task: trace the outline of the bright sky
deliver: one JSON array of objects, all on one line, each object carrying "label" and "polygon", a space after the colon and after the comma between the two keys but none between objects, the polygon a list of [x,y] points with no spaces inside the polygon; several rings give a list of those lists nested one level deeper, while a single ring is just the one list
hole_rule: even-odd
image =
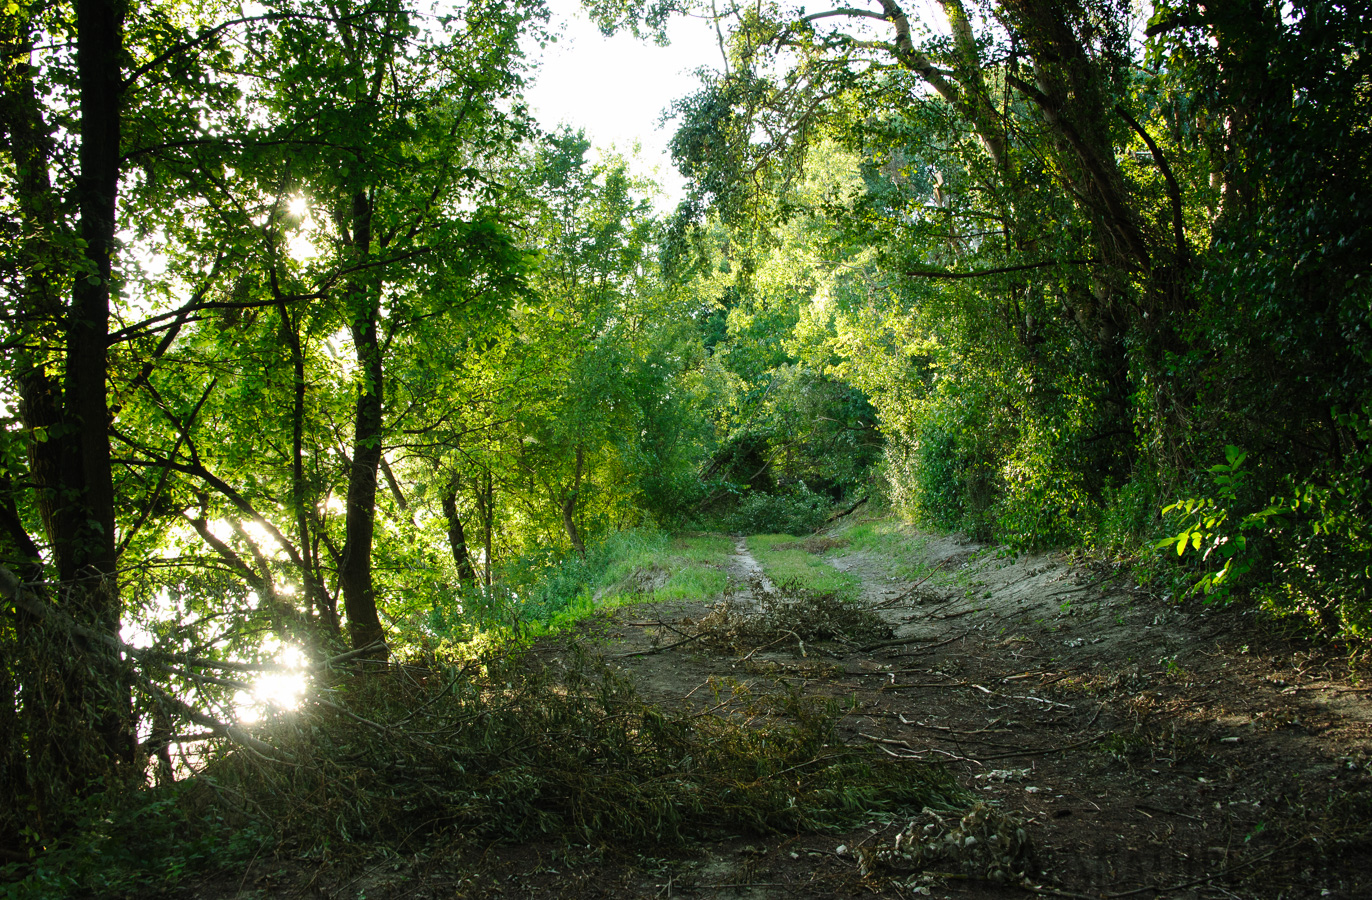
[{"label": "bright sky", "polygon": [[721,58],[712,24],[700,19],[676,19],[669,28],[671,46],[660,47],[625,34],[606,39],[581,11],[579,0],[550,0],[553,31],[561,37],[546,49],[534,87],[525,94],[544,128],[552,129],[562,124],[583,129],[598,150],[614,149],[629,157],[636,142],[640,144],[642,164],[636,169],[655,176],[668,194],[658,204],[663,211],[673,209],[682,195],[683,181],[671,164],[667,146],[674,126],[657,126],[662,115],[675,100],[697,90],[698,81],[693,71],[703,66],[719,70]]}]

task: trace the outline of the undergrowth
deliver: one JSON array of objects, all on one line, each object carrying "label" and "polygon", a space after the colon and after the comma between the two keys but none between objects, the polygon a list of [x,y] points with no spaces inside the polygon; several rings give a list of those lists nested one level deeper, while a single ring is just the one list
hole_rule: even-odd
[{"label": "undergrowth", "polygon": [[49,900],[62,897],[121,897],[173,889],[190,879],[201,878],[246,862],[271,842],[270,829],[258,821],[231,821],[224,808],[196,801],[192,796],[204,792],[206,785],[186,782],[138,791],[104,790],[75,801],[69,811],[72,824],[61,839],[46,846],[34,846],[32,859],[7,864],[0,871],[0,898],[7,900]]},{"label": "undergrowth", "polygon": [[[838,709],[800,696],[754,697],[742,688],[722,701],[717,716],[663,709],[642,701],[625,677],[573,649],[565,659],[546,663],[528,650],[465,660],[431,657],[374,671],[339,673],[293,713],[283,713],[255,733],[271,750],[222,745],[207,756],[205,768],[170,791],[153,794],[121,819],[103,814],[69,844],[25,866],[9,866],[2,897],[126,896],[171,886],[192,869],[200,876],[261,849],[341,872],[355,871],[370,860],[466,844],[536,840],[601,847],[666,848],[691,840],[726,833],[788,833],[846,828],[874,814],[958,808],[964,799],[952,778],[938,767],[887,760],[864,748],[846,747],[835,732]],[[138,852],[135,842],[152,841],[157,852]]]},{"label": "undergrowth", "polygon": [[424,615],[414,632],[454,643],[476,642],[484,646],[499,646],[511,641],[561,632],[595,612],[634,603],[673,600],[703,600],[722,593],[726,586],[725,565],[734,548],[728,537],[704,534],[670,536],[660,531],[639,529],[611,533],[588,547],[585,555],[553,548],[526,554],[507,564],[494,588],[470,587],[448,604],[435,606]]},{"label": "undergrowth", "polygon": [[780,493],[753,492],[742,498],[735,509],[725,517],[724,524],[731,531],[743,534],[779,532],[793,534],[809,534],[822,527],[833,505],[824,497],[812,491],[802,482],[789,491]]},{"label": "undergrowth", "polygon": [[436,833],[458,831],[490,840],[545,838],[594,843],[631,840],[636,846],[670,845],[721,828],[758,832],[809,830],[844,825],[881,808],[949,805],[957,794],[952,782],[939,769],[897,766],[841,744],[834,732],[835,712],[796,698],[781,714],[754,704],[744,711],[756,720],[748,727],[737,716],[698,717],[654,707],[639,698],[629,680],[575,651],[564,661],[547,664],[523,651],[464,663],[438,661],[342,680],[296,714],[278,721],[268,739],[290,763],[271,762],[244,752],[228,753],[209,772],[244,802],[235,810],[246,819],[272,821],[283,840],[304,853],[348,846],[353,842],[383,842],[398,853]]}]

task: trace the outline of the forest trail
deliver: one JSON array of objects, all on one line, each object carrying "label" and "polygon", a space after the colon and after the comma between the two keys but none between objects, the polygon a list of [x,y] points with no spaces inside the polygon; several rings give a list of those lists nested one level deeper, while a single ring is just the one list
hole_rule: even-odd
[{"label": "forest trail", "polygon": [[748,583],[754,579],[758,579],[765,589],[771,589],[775,586],[768,580],[760,563],[748,548],[746,538],[738,537],[735,547],[735,552],[728,570],[729,575],[732,581],[743,586],[741,590],[751,595]]},{"label": "forest trail", "polygon": [[[857,578],[857,603],[881,616],[892,636],[866,645],[785,639],[743,652],[723,652],[707,638],[726,605],[756,614],[755,584],[764,567],[741,538],[729,566],[731,597],[716,603],[658,603],[627,607],[587,621],[580,638],[635,681],[647,699],[726,714],[739,697],[786,691],[830,702],[841,711],[837,734],[845,743],[873,745],[889,756],[946,765],[971,796],[995,811],[990,822],[964,824],[964,831],[1024,828],[1038,865],[1033,882],[1068,896],[1115,896],[1156,887],[1167,897],[1363,897],[1372,894],[1372,866],[1358,834],[1368,821],[1372,704],[1338,658],[1302,651],[1258,629],[1249,615],[1192,604],[1178,606],[1133,588],[1123,568],[1078,563],[1061,554],[1016,557],[980,544],[911,532],[896,548],[853,550],[840,533],[796,542],[819,561]],[[943,856],[929,875],[889,852],[907,819],[887,818],[846,834],[720,840],[653,873],[633,866],[604,872],[590,896],[825,897],[857,892],[882,896],[1023,897],[1026,889],[996,883],[975,851]]]},{"label": "forest trail", "polygon": [[[1274,635],[1249,612],[1170,602],[1134,587],[1125,568],[1062,554],[1027,555],[869,519],[806,538],[697,536],[717,547],[707,564],[728,577],[725,593],[705,600],[653,600],[602,610],[566,632],[536,640],[524,664],[570,671],[596,658],[676,722],[718,717],[762,736],[820,708],[833,724],[812,760],[835,759],[831,749],[844,744],[925,772],[936,766],[957,782],[958,812],[872,812],[860,825],[837,832],[746,834],[720,826],[676,849],[574,844],[570,834],[524,843],[479,840],[451,858],[386,854],[344,883],[330,883],[309,865],[262,862],[193,893],[216,900],[314,896],[344,898],[730,898],[935,897],[950,900],[1029,897],[1320,900],[1372,897],[1372,696],[1343,657]],[[670,553],[662,553],[620,582],[651,598],[669,581]],[[847,586],[836,592],[802,590],[778,575],[780,553],[794,570]],[[815,621],[838,623],[828,637],[816,637]]]}]

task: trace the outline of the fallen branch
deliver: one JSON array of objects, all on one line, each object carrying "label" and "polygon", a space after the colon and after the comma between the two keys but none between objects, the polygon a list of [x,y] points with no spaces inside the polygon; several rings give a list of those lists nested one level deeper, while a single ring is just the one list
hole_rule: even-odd
[{"label": "fallen branch", "polygon": [[907,645],[913,643],[923,643],[937,640],[935,636],[917,636],[907,638],[890,640],[858,648],[855,652],[860,653],[866,653],[891,647]]},{"label": "fallen branch", "polygon": [[890,750],[886,745],[894,745],[909,751],[913,754],[936,753],[950,758],[956,761],[979,763],[976,759],[959,755],[937,748],[916,748],[903,741],[878,737],[864,733],[859,733],[861,737],[865,738],[877,744],[880,749],[892,756],[899,759],[922,759],[922,756],[914,755],[902,755]]},{"label": "fallen branch", "polygon": [[983,611],[975,607],[960,612],[928,617],[932,620],[939,621],[955,619],[973,613]]},{"label": "fallen branch", "polygon": [[784,641],[789,637],[794,637],[793,632],[788,632],[784,635],[762,646],[756,647],[740,660],[739,663],[747,662],[755,654]]},{"label": "fallen branch", "polygon": [[[970,630],[961,634],[920,649],[914,652],[922,654],[958,641],[971,634]],[[912,671],[907,668],[900,671]],[[914,655],[914,653],[906,655]]]},{"label": "fallen branch", "polygon": [[1008,733],[1012,729],[1004,728],[991,729],[991,728],[968,731],[954,729],[944,726],[933,725],[913,720],[909,720],[900,714],[896,714],[896,718],[905,726],[915,726],[951,734],[964,735],[972,735],[990,733]]},{"label": "fallen branch", "polygon": [[845,510],[830,515],[825,522],[833,522],[850,514],[869,501],[868,498],[864,497]]},{"label": "fallen branch", "polygon": [[1033,677],[1040,676],[1052,675],[1057,673],[1045,672],[1027,672],[1005,677],[1001,679],[1002,683]]},{"label": "fallen branch", "polygon": [[978,758],[978,761],[991,761],[1000,759],[1042,755],[1058,752],[1065,752],[1095,743],[1105,738],[1107,734],[1102,734],[1086,740],[1065,746],[1035,750],[1013,752],[982,757]]},{"label": "fallen branch", "polygon": [[957,557],[947,557],[931,569],[930,572],[902,594],[891,600],[885,601],[875,608],[879,609],[887,608],[909,597],[922,586],[950,561]]},{"label": "fallen branch", "polygon": [[1173,810],[1166,809],[1145,804],[1135,804],[1135,809],[1147,812],[1155,812],[1163,814],[1172,815],[1196,821],[1204,821],[1199,817]]},{"label": "fallen branch", "polygon": [[975,687],[977,686],[965,681],[960,682],[940,683],[920,683],[901,685],[887,685],[880,688],[881,692],[887,692],[911,689],[926,688],[944,688],[967,687]]},{"label": "fallen branch", "polygon": [[614,657],[619,659],[651,655],[675,648],[699,639],[705,636],[705,632],[700,632],[684,639],[664,646],[621,654]]}]

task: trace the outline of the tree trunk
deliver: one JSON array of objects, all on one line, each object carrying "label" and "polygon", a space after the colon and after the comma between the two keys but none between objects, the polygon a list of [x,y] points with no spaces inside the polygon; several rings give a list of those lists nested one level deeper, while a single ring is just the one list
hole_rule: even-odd
[{"label": "tree trunk", "polygon": [[460,581],[465,587],[475,583],[476,575],[467,546],[465,532],[457,508],[457,481],[454,477],[446,486],[441,499],[442,508],[448,525],[447,533],[452,555]]},{"label": "tree trunk", "polygon": [[576,450],[576,468],[573,482],[571,488],[564,495],[561,505],[561,510],[564,527],[572,547],[580,556],[585,557],[585,546],[575,521],[575,512],[584,470],[584,448],[578,446]]},{"label": "tree trunk", "polygon": [[[85,244],[85,270],[76,274],[66,333],[66,370],[60,467],[61,495],[54,520],[53,547],[66,611],[81,623],[116,638],[121,624],[116,572],[114,495],[108,434],[109,418],[106,389],[112,265],[121,143],[123,4],[115,0],[80,0],[77,4],[77,56],[81,119],[80,172],[76,181],[76,198],[80,214],[80,235]],[[90,668],[77,665],[67,679],[79,706],[89,706],[108,761],[131,763],[136,749],[129,688],[119,673],[107,667],[93,675]]]},{"label": "tree trunk", "polygon": [[[6,507],[7,538],[28,560],[24,577],[52,584],[51,598],[78,626],[115,639],[119,633],[121,609],[116,577],[115,508],[109,444],[107,345],[121,144],[123,4],[114,0],[78,0],[75,6],[79,149],[71,203],[79,215],[77,235],[84,245],[75,259],[61,251],[59,204],[50,179],[52,143],[28,65],[9,71],[0,98],[8,154],[16,167],[17,203],[27,229],[18,252],[27,272],[20,302],[20,325],[29,329],[26,344],[47,346],[31,356],[21,351],[16,368],[21,416],[29,435],[30,481],[50,547],[51,571],[45,566],[12,507]],[[22,697],[17,733],[23,735],[33,822],[43,831],[61,822],[63,804],[133,762],[136,745],[129,681],[118,663],[100,648],[73,641],[71,634],[20,614],[16,623],[18,658],[7,660],[18,679],[7,690]],[[4,27],[4,47],[25,62],[30,47],[22,25],[11,19]],[[70,278],[70,303],[64,307],[56,286]],[[47,359],[61,355],[63,374],[60,383]],[[53,331],[62,335],[60,349],[46,342]],[[63,269],[67,276],[50,279],[45,272]]]},{"label": "tree trunk", "polygon": [[324,587],[312,541],[309,511],[310,499],[306,494],[304,467],[304,427],[306,392],[305,361],[297,325],[283,300],[278,304],[282,333],[291,353],[293,368],[292,449],[292,502],[296,519],[297,539],[303,564],[301,571],[307,603],[315,609],[327,628],[335,634],[340,630],[335,600]]},{"label": "tree trunk", "polygon": [[484,550],[484,582],[486,587],[490,588],[493,582],[493,521],[494,517],[493,500],[493,477],[491,471],[487,469],[485,475],[485,486],[483,506]]},{"label": "tree trunk", "polygon": [[[361,278],[349,285],[347,299],[356,358],[361,374],[355,406],[355,426],[346,502],[345,543],[341,556],[339,576],[353,649],[377,646],[372,658],[385,659],[388,654],[376,604],[372,560],[378,471],[382,452],[383,424],[383,364],[379,333],[379,286]],[[372,202],[366,192],[358,192],[353,199],[351,240],[359,260],[370,251]]]}]

